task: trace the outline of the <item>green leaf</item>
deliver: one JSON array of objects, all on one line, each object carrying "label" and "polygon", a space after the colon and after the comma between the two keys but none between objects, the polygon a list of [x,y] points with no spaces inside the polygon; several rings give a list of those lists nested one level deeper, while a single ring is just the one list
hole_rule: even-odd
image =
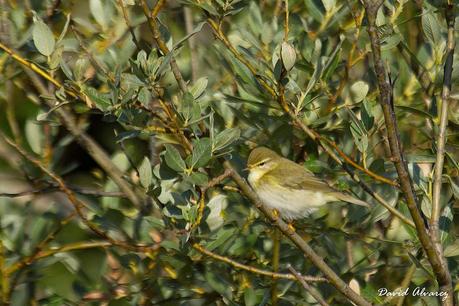
[{"label": "green leaf", "polygon": [[195,185],[202,186],[203,186],[207,185],[208,181],[208,176],[204,173],[198,172],[194,172],[189,176],[188,176],[186,180]]},{"label": "green leaf", "polygon": [[244,294],[244,305],[251,306],[253,306],[257,304],[257,300],[258,300],[254,289],[251,287],[249,287],[245,289]]},{"label": "green leaf", "polygon": [[180,40],[174,45],[173,49],[175,49],[177,48],[192,36],[201,31],[205,23],[206,25],[206,22],[201,22],[187,35]]},{"label": "green leaf", "polygon": [[152,181],[152,169],[151,164],[148,158],[146,157],[145,156],[139,168],[140,181],[143,187],[147,188],[151,185]]},{"label": "green leaf", "polygon": [[233,228],[229,229],[221,228],[217,233],[214,238],[214,241],[210,242],[211,243],[206,244],[206,248],[210,251],[212,251],[220,246],[232,237],[233,237],[237,230],[238,229]]},{"label": "green leaf", "polygon": [[37,154],[41,154],[42,150],[42,146],[43,136],[40,126],[39,126],[32,121],[31,120],[27,120],[25,126],[25,132],[26,138],[33,152]]},{"label": "green leaf", "polygon": [[49,27],[40,19],[37,19],[34,23],[32,34],[34,43],[37,49],[42,55],[46,56],[50,56],[54,50],[55,46],[55,39],[53,34]]},{"label": "green leaf", "polygon": [[182,103],[180,104],[179,111],[183,117],[184,121],[184,125],[186,126],[191,122],[193,122],[199,118],[201,113],[201,109],[199,104],[195,101],[193,96],[190,92],[186,92],[183,97]]},{"label": "green leaf", "polygon": [[335,8],[336,2],[335,4],[335,0],[322,0],[322,2],[326,11],[328,12]]},{"label": "green leaf", "polygon": [[371,106],[367,100],[365,99],[361,108],[361,118],[366,131],[368,131],[373,127],[374,123],[374,118],[372,114],[372,110]]},{"label": "green leaf", "polygon": [[198,99],[203,93],[207,86],[208,82],[208,78],[207,77],[203,77],[199,79],[198,79],[190,90],[190,92],[194,98],[194,99]]},{"label": "green leaf", "polygon": [[351,95],[353,102],[357,103],[361,101],[366,97],[369,90],[369,87],[367,83],[363,81],[357,81],[352,85],[350,89]]},{"label": "green leaf", "polygon": [[456,241],[452,244],[447,246],[444,251],[444,256],[447,257],[454,257],[459,256],[459,242],[457,241]]},{"label": "green leaf", "polygon": [[84,92],[96,106],[98,108],[103,111],[106,111],[112,106],[109,99],[105,97],[101,94],[94,88],[90,87],[84,87],[83,90]]},{"label": "green leaf", "polygon": [[453,216],[452,211],[449,205],[444,208],[442,213],[439,219],[439,222],[440,236],[442,244],[444,244],[446,240],[447,241],[451,227],[453,224]]},{"label": "green leaf", "polygon": [[422,25],[423,31],[425,35],[431,44],[435,45],[434,46],[439,44],[441,40],[441,32],[439,23],[435,15],[431,12],[424,12],[422,16]]},{"label": "green leaf", "polygon": [[148,106],[151,100],[151,94],[148,88],[146,87],[142,87],[138,95],[138,99],[143,105]]},{"label": "green leaf", "polygon": [[213,139],[212,152],[217,151],[223,149],[228,146],[235,141],[240,138],[240,129],[236,128],[230,128],[224,130],[220,133]]},{"label": "green leaf", "polygon": [[285,69],[285,70],[290,71],[293,67],[295,63],[296,59],[296,53],[295,49],[291,44],[287,42],[283,42],[281,46],[281,57],[283,65]]},{"label": "green leaf", "polygon": [[106,10],[104,7],[104,3],[100,0],[90,0],[89,7],[90,5],[90,11],[97,23],[104,29],[108,28],[108,18],[106,14]]},{"label": "green leaf", "polygon": [[179,151],[173,146],[166,143],[165,148],[166,148],[165,159],[166,163],[171,169],[182,172],[186,169],[186,165],[185,162],[180,155]]},{"label": "green leaf", "polygon": [[211,142],[209,138],[202,138],[197,140],[194,146],[192,154],[191,165],[192,168],[197,168],[205,166],[210,160],[212,156],[212,147]]}]

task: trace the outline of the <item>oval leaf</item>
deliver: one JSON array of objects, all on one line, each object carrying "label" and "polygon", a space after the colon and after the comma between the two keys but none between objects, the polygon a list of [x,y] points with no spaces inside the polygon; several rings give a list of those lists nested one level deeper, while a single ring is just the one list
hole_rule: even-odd
[{"label": "oval leaf", "polygon": [[152,169],[151,164],[148,158],[146,157],[144,157],[144,158],[141,165],[140,164],[139,171],[140,181],[143,187],[147,188],[151,185],[152,181]]},{"label": "oval leaf", "polygon": [[174,146],[167,144],[164,146],[166,147],[165,160],[167,165],[172,169],[178,171],[183,171],[186,169],[186,165],[179,152]]},{"label": "oval leaf", "polygon": [[54,50],[55,46],[55,39],[53,34],[49,27],[41,20],[36,20],[33,27],[33,32],[32,34],[34,43],[37,49],[42,55],[46,56],[50,56]]},{"label": "oval leaf", "polygon": [[293,46],[287,42],[283,42],[281,46],[281,57],[284,68],[288,71],[292,69],[295,63],[296,59],[296,54],[295,50]]}]

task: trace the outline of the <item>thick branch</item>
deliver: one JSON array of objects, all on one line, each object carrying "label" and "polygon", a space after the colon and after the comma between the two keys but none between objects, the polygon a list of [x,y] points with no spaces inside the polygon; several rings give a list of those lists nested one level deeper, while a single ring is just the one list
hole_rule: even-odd
[{"label": "thick branch", "polygon": [[369,34],[372,48],[374,65],[379,89],[379,101],[383,110],[389,144],[392,156],[391,157],[396,168],[399,177],[401,188],[411,215],[416,227],[419,239],[436,276],[441,289],[449,292],[447,301],[441,301],[446,305],[453,305],[453,294],[451,282],[451,277],[447,268],[442,262],[441,256],[436,250],[433,243],[428,234],[424,220],[418,208],[413,186],[402,151],[393,103],[392,90],[392,85],[389,81],[381,55],[381,45],[376,26],[376,14],[383,1],[377,1],[365,0],[364,3],[367,15],[368,25],[367,30]]}]

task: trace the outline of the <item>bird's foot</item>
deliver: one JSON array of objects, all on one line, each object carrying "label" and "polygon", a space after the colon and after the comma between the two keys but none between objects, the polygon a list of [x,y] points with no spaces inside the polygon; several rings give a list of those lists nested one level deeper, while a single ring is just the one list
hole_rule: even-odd
[{"label": "bird's foot", "polygon": [[277,220],[279,218],[280,214],[278,210],[277,209],[273,209],[272,212],[272,214],[275,220]]},{"label": "bird's foot", "polygon": [[297,232],[296,231],[295,227],[294,227],[292,222],[289,222],[288,224],[288,228],[291,233]]}]

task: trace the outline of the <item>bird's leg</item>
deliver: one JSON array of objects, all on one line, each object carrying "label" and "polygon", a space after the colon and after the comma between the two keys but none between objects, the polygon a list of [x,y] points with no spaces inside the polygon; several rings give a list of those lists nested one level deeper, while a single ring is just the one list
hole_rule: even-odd
[{"label": "bird's leg", "polygon": [[276,209],[272,209],[272,212],[271,210],[273,217],[277,220],[279,218],[280,214],[278,210]]},{"label": "bird's leg", "polygon": [[294,226],[293,225],[293,221],[289,221],[288,224],[288,228],[291,233],[294,233],[296,230]]}]

